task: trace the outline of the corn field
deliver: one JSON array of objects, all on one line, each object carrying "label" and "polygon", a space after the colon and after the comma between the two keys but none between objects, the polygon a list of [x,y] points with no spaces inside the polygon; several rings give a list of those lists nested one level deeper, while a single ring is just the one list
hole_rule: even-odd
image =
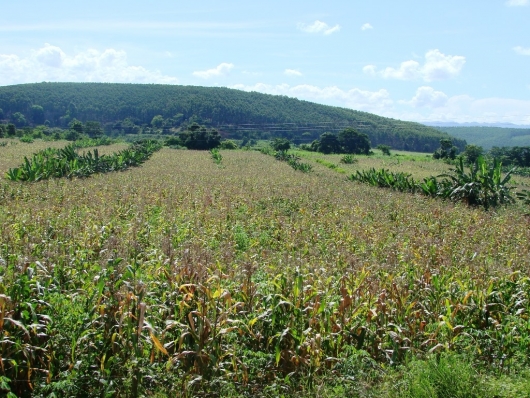
[{"label": "corn field", "polygon": [[[0,391],[21,397],[38,396],[267,396],[315,394],[321,382],[345,384],[358,379],[360,363],[379,378],[407,361],[447,352],[465,353],[483,367],[504,373],[529,365],[530,227],[524,204],[490,211],[425,196],[382,189],[349,181],[345,176],[317,162],[311,162],[312,173],[301,173],[271,156],[249,151],[223,151],[222,157],[199,151],[180,151],[165,148],[153,153],[150,160],[123,173],[92,174],[91,178],[47,179],[32,184],[6,180],[0,182]],[[30,157],[32,145],[0,147],[0,155],[12,160],[10,151],[25,151]],[[350,174],[365,167],[363,156],[355,163],[342,165]],[[3,175],[18,164],[1,163]]]}]

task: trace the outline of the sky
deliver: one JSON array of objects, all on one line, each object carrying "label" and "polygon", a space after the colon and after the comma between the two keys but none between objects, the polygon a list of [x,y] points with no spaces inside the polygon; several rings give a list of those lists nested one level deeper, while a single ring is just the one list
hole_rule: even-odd
[{"label": "sky", "polygon": [[0,15],[0,86],[47,81],[88,82],[155,83],[204,86],[219,86],[293,97],[318,103],[354,109],[397,119],[424,122],[428,121],[530,124],[530,0],[453,0],[437,1],[403,0],[272,0],[264,1],[244,0],[150,1],[94,0],[90,1],[25,0],[21,2],[4,1]]}]

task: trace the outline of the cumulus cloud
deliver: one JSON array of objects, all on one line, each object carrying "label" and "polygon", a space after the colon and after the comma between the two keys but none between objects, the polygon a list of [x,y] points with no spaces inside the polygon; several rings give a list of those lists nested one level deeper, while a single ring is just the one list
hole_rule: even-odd
[{"label": "cumulus cloud", "polygon": [[338,24],[332,27],[330,27],[327,23],[317,20],[311,24],[307,24],[299,23],[298,25],[298,29],[304,32],[309,33],[321,33],[325,35],[329,35],[333,33],[337,32],[342,28]]},{"label": "cumulus cloud", "polygon": [[240,84],[232,87],[234,88],[246,91],[254,91],[276,95],[285,95],[296,98],[315,102],[344,107],[370,112],[381,113],[387,108],[391,107],[393,103],[387,90],[382,89],[377,91],[367,91],[356,88],[348,90],[343,90],[335,86],[321,87],[306,84],[293,86],[287,84],[273,85],[258,83],[250,86]]},{"label": "cumulus cloud", "polygon": [[414,97],[409,101],[403,101],[403,103],[407,103],[411,105],[416,108],[427,107],[432,108],[436,108],[440,107],[445,106],[448,100],[448,96],[443,92],[434,90],[432,87],[427,86],[423,86],[418,88]]},{"label": "cumulus cloud", "polygon": [[298,77],[302,76],[302,73],[299,71],[295,69],[285,69],[284,74],[288,76],[293,76]]},{"label": "cumulus cloud", "polygon": [[128,65],[127,54],[123,51],[112,49],[101,51],[90,49],[71,55],[64,52],[61,48],[46,43],[42,48],[32,51],[28,56],[20,56],[13,54],[0,54],[0,85],[4,85],[46,81],[98,82],[147,83],[153,83],[174,84],[178,83],[178,79],[174,77],[163,75],[160,71],[147,69],[141,66]]},{"label": "cumulus cloud", "polygon": [[376,76],[377,74],[376,70],[376,66],[374,65],[365,65],[367,66],[363,67],[363,71],[364,73],[372,76]]},{"label": "cumulus cloud", "polygon": [[388,67],[378,72],[374,65],[368,65],[363,68],[364,73],[374,75],[379,75],[387,79],[412,80],[420,79],[428,82],[436,80],[445,80],[457,76],[462,69],[466,61],[464,56],[443,55],[438,49],[428,51],[425,55],[425,61],[423,65],[414,60],[410,60],[402,62],[399,68]]},{"label": "cumulus cloud", "polygon": [[365,31],[366,30],[373,29],[373,27],[370,23],[366,23],[362,25],[361,30]]},{"label": "cumulus cloud", "polygon": [[397,102],[403,106],[392,114],[386,114],[395,118],[422,122],[433,121],[460,122],[459,123],[471,122],[488,123],[509,123],[525,125],[530,124],[530,101],[505,98],[474,98],[468,95],[457,95],[450,97],[443,93],[435,90],[430,87],[419,87],[414,98]]},{"label": "cumulus cloud", "polygon": [[521,55],[530,55],[530,48],[526,48],[521,46],[517,46],[512,49],[517,53]]},{"label": "cumulus cloud", "polygon": [[283,95],[309,101],[359,110],[397,119],[423,122],[430,121],[479,122],[487,123],[506,122],[517,124],[530,124],[530,101],[501,98],[486,98],[476,99],[466,95],[460,95],[450,96],[429,86],[422,86],[417,89],[415,94],[411,99],[393,100],[390,93],[384,89],[369,91],[356,88],[346,90],[333,86],[320,87],[308,84],[294,85],[283,84],[279,85],[273,85],[262,83],[251,85],[238,84],[232,87],[240,90],[253,91],[276,95]]},{"label": "cumulus cloud", "polygon": [[507,2],[506,0],[506,5],[511,6],[524,6],[529,4],[529,0],[508,0]]},{"label": "cumulus cloud", "polygon": [[230,63],[220,63],[216,68],[210,69],[203,71],[197,71],[193,72],[193,75],[204,79],[208,79],[214,77],[218,77],[225,76],[234,68],[234,64]]}]

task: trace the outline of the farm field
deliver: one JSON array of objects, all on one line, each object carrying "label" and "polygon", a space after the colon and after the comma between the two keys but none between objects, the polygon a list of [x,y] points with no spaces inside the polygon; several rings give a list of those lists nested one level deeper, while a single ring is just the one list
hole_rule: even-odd
[{"label": "farm field", "polygon": [[[341,155],[297,154],[314,167],[311,173],[296,172],[287,164],[255,151],[222,151],[222,161],[217,165],[207,152],[163,148],[139,168],[82,179],[61,179],[30,183],[0,180],[0,344],[1,348],[0,391],[19,396],[266,396],[409,396],[427,368],[447,364],[452,386],[474,394],[448,396],[528,396],[530,392],[526,369],[529,365],[530,225],[528,209],[519,204],[488,211],[460,204],[373,187],[346,180],[349,174],[374,167],[406,172],[418,179],[447,172],[450,166],[422,155],[357,157],[357,164],[339,164]],[[38,142],[0,146],[0,176],[40,149],[67,144]],[[99,149],[108,153],[125,148],[123,143]],[[517,183],[528,186],[529,179],[517,176]]]}]

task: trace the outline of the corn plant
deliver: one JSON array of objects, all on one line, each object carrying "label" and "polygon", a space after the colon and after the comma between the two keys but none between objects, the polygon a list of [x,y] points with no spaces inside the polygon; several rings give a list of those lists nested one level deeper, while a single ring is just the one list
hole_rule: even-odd
[{"label": "corn plant", "polygon": [[220,165],[222,161],[222,156],[219,150],[220,149],[214,148],[210,150],[210,154],[215,164]]}]

